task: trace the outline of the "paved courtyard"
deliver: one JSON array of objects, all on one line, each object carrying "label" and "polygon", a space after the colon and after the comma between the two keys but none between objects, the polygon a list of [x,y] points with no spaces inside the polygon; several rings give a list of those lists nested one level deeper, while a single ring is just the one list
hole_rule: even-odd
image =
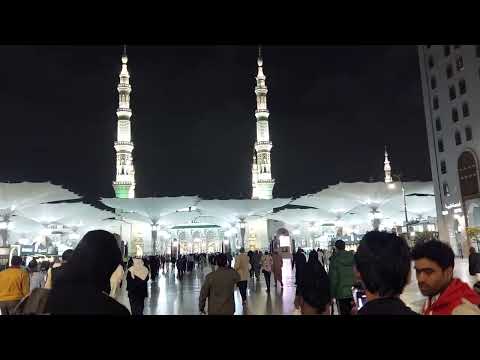
[{"label": "paved courtyard", "polygon": [[[144,315],[198,315],[198,300],[200,291],[205,275],[212,270],[209,265],[202,271],[198,269],[186,274],[181,282],[177,277],[176,271],[160,272],[159,276],[155,282],[149,281],[149,295],[145,303]],[[275,288],[272,283],[271,292],[267,294],[265,282],[262,276],[260,281],[249,280],[247,295],[248,304],[244,309],[238,289],[235,289],[236,315],[291,315],[294,311],[295,281],[289,258],[285,259],[283,270],[284,288]],[[413,310],[420,312],[424,299],[419,290],[416,282],[415,273],[412,266],[412,280],[401,297]],[[456,259],[455,276],[473,285],[474,279],[468,273],[468,259]],[[125,285],[124,284],[118,300],[130,309]]]}]

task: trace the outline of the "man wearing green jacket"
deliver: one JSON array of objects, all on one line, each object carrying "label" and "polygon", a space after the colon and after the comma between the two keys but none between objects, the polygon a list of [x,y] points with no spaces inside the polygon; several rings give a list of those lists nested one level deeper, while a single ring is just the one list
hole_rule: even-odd
[{"label": "man wearing green jacket", "polygon": [[354,273],[353,269],[354,263],[354,253],[345,251],[345,242],[341,240],[337,240],[335,243],[336,252],[334,256],[330,259],[329,274],[332,298],[336,299],[340,315],[350,315],[351,313],[353,301],[352,287],[354,282]]}]

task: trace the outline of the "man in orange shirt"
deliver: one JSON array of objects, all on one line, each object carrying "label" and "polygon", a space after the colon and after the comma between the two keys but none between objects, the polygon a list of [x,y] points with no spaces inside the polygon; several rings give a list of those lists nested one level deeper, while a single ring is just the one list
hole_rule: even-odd
[{"label": "man in orange shirt", "polygon": [[2,315],[10,315],[16,306],[23,298],[29,294],[30,286],[28,273],[20,267],[22,263],[21,257],[17,256],[13,256],[11,262],[11,267],[0,272],[0,310]]}]

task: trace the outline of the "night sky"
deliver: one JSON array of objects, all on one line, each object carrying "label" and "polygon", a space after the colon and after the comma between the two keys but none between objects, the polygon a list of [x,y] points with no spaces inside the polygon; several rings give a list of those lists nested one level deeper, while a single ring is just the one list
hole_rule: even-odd
[{"label": "night sky", "polygon": [[[348,182],[383,179],[383,149],[388,144],[393,173],[402,173],[408,180],[431,180],[417,51],[415,46],[272,46],[263,44],[264,69],[267,79],[272,148],[272,172],[275,179],[274,197],[288,197],[315,192],[341,181]],[[251,196],[251,162],[256,131],[254,89],[255,85],[257,46],[128,46],[128,52],[132,89],[131,100],[137,197],[198,195],[208,198],[238,198]],[[48,181],[61,184],[87,198],[114,197],[115,152],[113,146],[116,136],[118,96],[116,88],[119,80],[122,46],[0,46],[2,73],[0,92],[2,111],[0,137],[0,181]]]}]

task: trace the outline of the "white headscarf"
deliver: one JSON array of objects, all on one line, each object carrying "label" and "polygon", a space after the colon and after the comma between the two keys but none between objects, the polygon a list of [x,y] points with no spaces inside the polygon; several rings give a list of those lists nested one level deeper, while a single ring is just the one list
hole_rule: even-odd
[{"label": "white headscarf", "polygon": [[132,277],[132,278],[137,277],[143,280],[145,280],[149,274],[149,270],[145,267],[142,259],[134,258],[133,261],[133,265],[127,270],[131,273]]}]

